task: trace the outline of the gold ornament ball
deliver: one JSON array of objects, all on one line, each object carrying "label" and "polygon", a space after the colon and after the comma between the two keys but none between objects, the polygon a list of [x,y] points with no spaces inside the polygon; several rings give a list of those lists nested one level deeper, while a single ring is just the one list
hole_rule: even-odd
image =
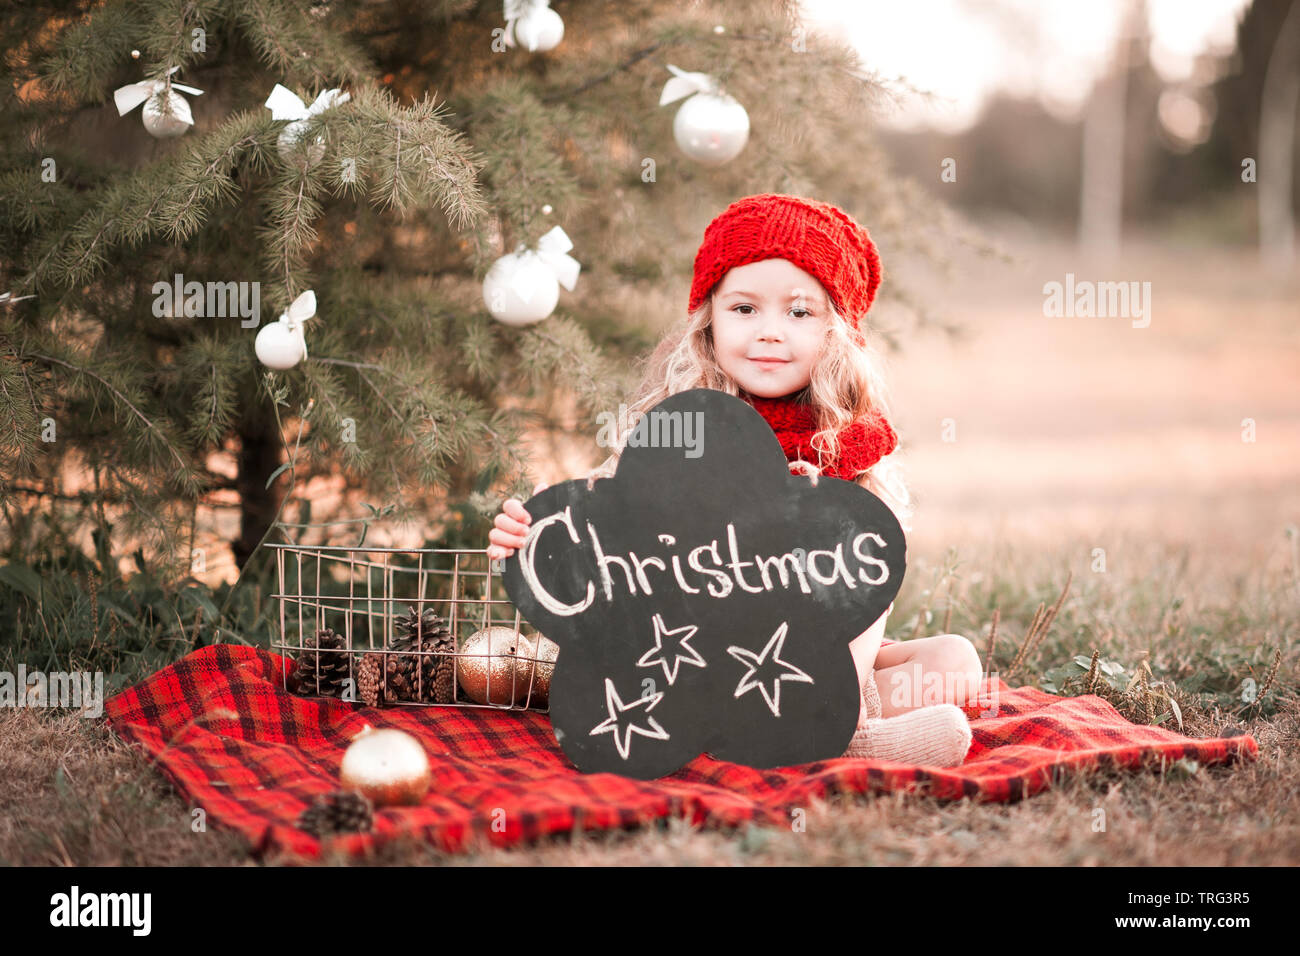
[{"label": "gold ornament ball", "polygon": [[533,643],[510,627],[493,626],[478,631],[466,640],[457,659],[457,675],[461,687],[472,700],[481,704],[514,704],[517,695],[527,691],[526,665],[519,658],[533,658]]},{"label": "gold ornament ball", "polygon": [[340,776],[343,787],[359,791],[376,806],[419,804],[432,785],[432,772],[427,754],[421,743],[411,734],[395,729],[376,729],[368,727],[354,739],[345,752],[341,763]]},{"label": "gold ornament ball", "polygon": [[[527,702],[529,706],[548,707],[550,685],[559,649],[558,644],[538,633],[534,642],[536,649],[536,664],[531,660],[522,661],[522,671],[521,686],[518,696],[518,703]],[[537,675],[533,677],[531,701],[528,697],[530,672],[535,665]]]}]

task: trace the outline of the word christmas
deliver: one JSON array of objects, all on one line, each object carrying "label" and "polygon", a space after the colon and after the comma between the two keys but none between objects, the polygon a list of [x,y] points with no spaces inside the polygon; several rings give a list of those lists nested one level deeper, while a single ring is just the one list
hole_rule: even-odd
[{"label": "word christmas", "polygon": [[[789,588],[793,575],[804,595],[813,593],[807,579],[828,587],[838,582],[851,589],[859,586],[846,562],[843,543],[830,550],[794,548],[779,555],[765,557],[756,553],[752,561],[741,560],[734,523],[727,523],[726,531],[730,561],[724,562],[719,553],[717,539],[690,550],[686,561],[692,570],[708,577],[707,594],[724,599],[736,588],[755,594],[774,590],[773,570],[779,577],[781,589]],[[586,583],[586,592],[582,601],[566,604],[548,592],[539,579],[536,570],[538,536],[554,523],[562,524],[575,544],[582,542],[573,522],[571,507],[536,521],[521,553],[522,575],[543,607],[555,614],[567,616],[584,612],[595,600],[595,586],[589,579]],[[604,600],[613,601],[616,589],[610,567],[621,569],[620,585],[626,584],[626,594],[655,594],[645,569],[648,565],[666,573],[666,564],[660,557],[639,557],[632,551],[624,558],[604,553],[596,530],[587,522],[586,530],[599,573]],[[874,532],[861,532],[853,538],[849,548],[860,563],[855,576],[868,586],[882,585],[890,579],[887,562],[861,550],[867,540],[884,549],[886,541]],[[702,589],[691,585],[683,575],[680,554],[671,555],[673,577],[683,593],[700,594]],[[667,546],[676,545],[676,537],[662,533],[658,539]],[[752,583],[745,578],[747,568],[753,568],[759,582]],[[702,557],[711,556],[713,568],[703,566]],[[819,561],[826,567],[819,570]],[[870,567],[870,574],[862,566]]]}]

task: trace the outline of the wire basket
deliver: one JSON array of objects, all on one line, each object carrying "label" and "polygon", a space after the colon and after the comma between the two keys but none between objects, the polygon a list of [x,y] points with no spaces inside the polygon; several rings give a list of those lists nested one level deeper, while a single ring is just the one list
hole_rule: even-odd
[{"label": "wire basket", "polygon": [[[305,651],[316,668],[314,681],[290,680],[288,667],[283,670],[285,688],[307,698],[358,700],[358,666],[370,653],[382,655],[381,698],[395,706],[462,706],[549,712],[549,683],[554,664],[554,645],[533,630],[526,631],[519,613],[506,594],[498,566],[483,549],[404,549],[373,547],[313,546],[267,543],[276,550],[280,638],[271,647],[299,662],[294,676],[299,679]],[[420,620],[431,607],[450,630],[455,651],[435,652],[422,650],[418,639],[413,648],[394,647],[396,619],[412,612]],[[451,700],[436,702],[424,684],[425,658],[431,655],[454,661]],[[391,659],[417,660],[415,699],[395,699],[388,684]],[[320,673],[327,669],[342,682],[343,660],[349,682],[340,693],[322,692]],[[343,641],[339,647],[319,646],[326,628]],[[514,635],[480,633],[494,627],[511,629]]]}]

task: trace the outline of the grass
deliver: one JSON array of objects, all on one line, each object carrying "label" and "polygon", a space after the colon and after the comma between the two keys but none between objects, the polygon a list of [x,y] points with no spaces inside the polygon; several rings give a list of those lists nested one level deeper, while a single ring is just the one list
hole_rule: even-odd
[{"label": "grass", "polygon": [[[1051,790],[1012,805],[942,802],[918,795],[835,796],[809,805],[803,830],[759,826],[723,831],[697,828],[679,819],[625,832],[579,833],[508,851],[484,845],[467,855],[449,856],[422,844],[395,844],[359,862],[374,864],[499,865],[647,865],[849,864],[874,865],[1293,865],[1300,860],[1300,701],[1295,693],[1300,589],[1289,553],[1240,575],[1228,590],[1216,563],[1187,560],[1192,553],[1154,548],[1145,562],[1127,561],[1125,572],[1096,573],[1072,556],[1089,553],[1066,541],[1056,554],[986,547],[960,554],[951,548],[936,561],[916,553],[891,623],[894,638],[949,630],[969,636],[985,655],[994,610],[1000,620],[992,668],[1012,684],[1031,683],[1071,696],[1091,687],[1133,721],[1164,724],[1196,738],[1245,730],[1259,742],[1260,759],[1222,768],[1181,762],[1163,771],[1069,775]],[[212,825],[196,830],[192,813],[161,774],[101,724],[57,710],[2,708],[0,717],[0,863],[32,865],[254,865],[242,838]],[[92,657],[103,664],[119,646],[119,683],[133,683],[157,665],[153,654],[140,654],[140,634],[118,633],[116,646],[101,636]],[[1068,578],[1071,586],[1054,619],[1025,645],[1032,620],[1057,603]],[[1018,655],[1018,671],[1009,679],[1004,673]]]}]

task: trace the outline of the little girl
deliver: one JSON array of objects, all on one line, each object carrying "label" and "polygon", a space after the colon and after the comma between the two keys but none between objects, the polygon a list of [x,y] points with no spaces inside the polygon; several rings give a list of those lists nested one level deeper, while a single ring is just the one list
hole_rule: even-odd
[{"label": "little girl", "polygon": [[[710,223],[696,256],[687,320],[663,339],[650,358],[631,412],[646,412],[668,396],[690,388],[714,388],[745,400],[765,418],[779,439],[795,474],[832,476],[856,482],[882,499],[910,532],[911,503],[893,454],[898,439],[888,422],[887,396],[879,357],[858,328],[882,281],[879,255],[866,230],[836,206],[787,195],[761,194],[737,200]],[[959,705],[977,699],[982,664],[969,639],[952,633],[895,643],[882,635],[892,606],[849,645],[864,693],[858,728],[845,755],[942,766],[960,765],[968,751],[972,731]],[[530,517],[517,499],[509,499],[490,533],[489,557],[505,558],[523,545]],[[613,474],[630,430],[619,437],[614,455],[587,475],[588,484]]]}]

